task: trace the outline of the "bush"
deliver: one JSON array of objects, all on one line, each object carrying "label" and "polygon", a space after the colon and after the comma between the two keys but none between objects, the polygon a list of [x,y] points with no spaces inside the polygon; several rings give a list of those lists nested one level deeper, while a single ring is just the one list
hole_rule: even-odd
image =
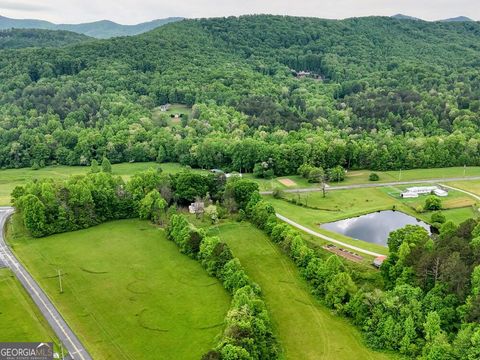
[{"label": "bush", "polygon": [[325,176],[324,170],[321,168],[313,168],[308,175],[308,182],[313,183],[320,183],[324,182]]},{"label": "bush", "polygon": [[308,179],[310,173],[315,167],[309,164],[302,164],[298,169],[297,171],[298,175],[302,176],[304,178]]},{"label": "bush", "polygon": [[442,207],[441,199],[434,195],[430,195],[426,198],[424,208],[426,210],[440,210]]},{"label": "bush", "polygon": [[275,199],[280,199],[284,197],[284,193],[283,190],[277,187],[273,190],[272,194]]},{"label": "bush", "polygon": [[345,180],[345,170],[344,168],[340,166],[336,166],[336,167],[328,169],[327,172],[327,179],[332,182],[340,182]]},{"label": "bush", "polygon": [[369,176],[369,180],[372,181],[379,181],[380,178],[378,174],[376,173],[371,173]]},{"label": "bush", "polygon": [[446,218],[442,213],[437,211],[437,212],[432,213],[431,218],[431,222],[433,223],[437,223],[442,224],[446,222]]}]

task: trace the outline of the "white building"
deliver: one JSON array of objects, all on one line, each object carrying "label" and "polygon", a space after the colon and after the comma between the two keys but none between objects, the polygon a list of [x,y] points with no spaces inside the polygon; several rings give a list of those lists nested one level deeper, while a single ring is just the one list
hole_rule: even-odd
[{"label": "white building", "polygon": [[399,195],[403,198],[418,198],[418,193],[410,192],[406,191],[408,192],[404,192]]},{"label": "white building", "polygon": [[434,193],[435,195],[443,197],[448,196],[448,192],[436,186],[422,186],[420,187],[412,187],[408,188],[403,192],[399,195],[403,198],[416,198],[420,195],[422,195]]},{"label": "white building", "polygon": [[440,197],[444,197],[448,196],[448,192],[442,189],[436,189],[438,190],[434,190],[434,194]]}]

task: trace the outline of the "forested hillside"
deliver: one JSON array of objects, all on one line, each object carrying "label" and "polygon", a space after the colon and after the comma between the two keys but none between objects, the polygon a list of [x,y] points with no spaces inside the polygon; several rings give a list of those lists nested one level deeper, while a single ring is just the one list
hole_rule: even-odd
[{"label": "forested hillside", "polygon": [[0,30],[19,29],[39,29],[52,30],[69,31],[97,38],[108,38],[122,36],[128,36],[137,35],[151,30],[166,24],[177,21],[182,20],[182,18],[174,17],[162,19],[158,19],[133,25],[123,25],[111,21],[105,20],[87,23],[73,24],[55,24],[47,21],[31,19],[14,19],[0,16]]},{"label": "forested hillside", "polygon": [[[112,162],[131,161],[176,161],[196,167],[219,167],[240,171],[251,171],[259,162],[278,175],[292,174],[304,163],[330,168],[339,165],[349,168],[394,169],[402,168],[480,165],[480,24],[476,22],[431,23],[387,18],[364,18],[339,21],[275,16],[244,16],[246,17],[180,21],[139,36],[84,43],[59,49],[4,50],[0,55],[0,167],[24,167],[57,163],[73,165],[82,164],[107,156]],[[158,115],[154,109],[167,102],[193,106],[191,118],[183,118],[179,126],[172,126],[165,114]]]},{"label": "forested hillside", "polygon": [[0,30],[0,49],[15,49],[31,47],[59,47],[67,45],[70,45],[91,39],[87,36],[67,31],[57,31],[34,29],[35,30],[21,29],[12,29],[10,30]]}]

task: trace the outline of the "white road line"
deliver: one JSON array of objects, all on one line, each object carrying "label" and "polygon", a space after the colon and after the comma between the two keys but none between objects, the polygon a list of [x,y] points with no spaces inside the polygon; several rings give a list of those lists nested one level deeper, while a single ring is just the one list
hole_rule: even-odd
[{"label": "white road line", "polygon": [[380,256],[386,256],[383,254],[381,254],[367,250],[345,243],[322,234],[314,231],[289,219],[285,217],[280,214],[276,213],[277,218],[309,234],[314,236],[328,241],[351,249],[362,253],[377,257]]}]

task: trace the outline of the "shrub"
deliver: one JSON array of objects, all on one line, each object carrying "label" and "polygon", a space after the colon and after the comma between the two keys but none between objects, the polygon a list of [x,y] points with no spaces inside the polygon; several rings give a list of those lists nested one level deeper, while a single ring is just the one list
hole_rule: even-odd
[{"label": "shrub", "polygon": [[308,182],[313,183],[321,183],[323,182],[325,178],[325,174],[323,169],[321,168],[313,168],[310,172],[308,176]]},{"label": "shrub", "polygon": [[302,176],[302,177],[307,179],[308,178],[310,173],[315,167],[309,164],[302,164],[298,169],[297,171],[298,175]]},{"label": "shrub", "polygon": [[371,173],[369,176],[369,180],[372,181],[379,181],[380,178],[378,174],[376,173]]},{"label": "shrub", "polygon": [[424,208],[426,210],[440,210],[442,207],[441,199],[434,195],[430,195],[426,198]]},{"label": "shrub", "polygon": [[446,219],[446,218],[442,213],[437,211],[437,212],[432,213],[431,218],[431,222],[433,223],[437,223],[441,224],[445,223]]},{"label": "shrub", "polygon": [[344,181],[345,177],[345,170],[344,168],[340,166],[336,166],[336,167],[328,169],[327,172],[327,179],[332,182],[337,182]]},{"label": "shrub", "polygon": [[275,199],[279,199],[284,197],[284,193],[283,190],[277,187],[273,190],[272,194]]}]

